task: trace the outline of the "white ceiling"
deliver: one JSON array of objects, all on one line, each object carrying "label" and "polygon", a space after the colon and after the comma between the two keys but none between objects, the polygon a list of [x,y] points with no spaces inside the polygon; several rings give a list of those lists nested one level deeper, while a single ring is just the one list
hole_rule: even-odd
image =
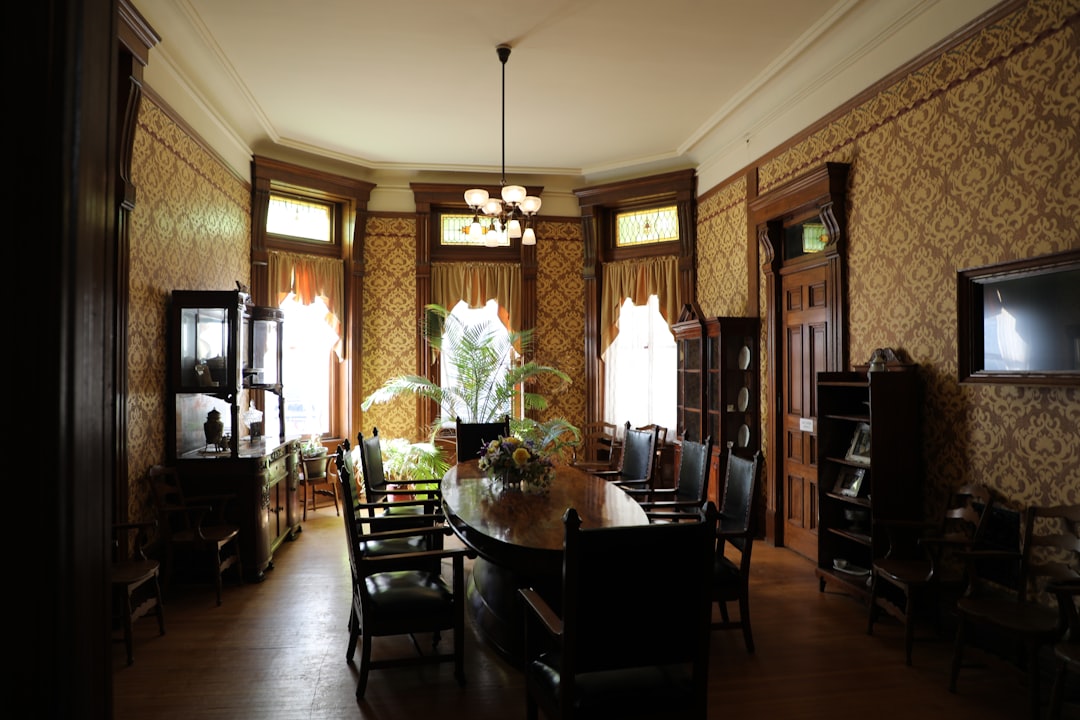
[{"label": "white ceiling", "polygon": [[571,185],[688,167],[710,176],[701,191],[729,176],[997,4],[998,0],[530,0],[306,0],[133,0],[162,40],[151,52],[145,81],[245,175],[251,154],[287,159],[309,157],[360,178],[437,176],[448,173],[499,174],[502,154],[499,43],[514,48],[506,66],[506,165],[508,182],[525,182],[523,175],[561,178]]}]

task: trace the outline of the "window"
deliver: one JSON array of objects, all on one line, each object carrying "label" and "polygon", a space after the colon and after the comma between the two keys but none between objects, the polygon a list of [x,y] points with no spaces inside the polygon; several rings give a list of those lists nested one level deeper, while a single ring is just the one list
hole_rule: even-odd
[{"label": "window", "polygon": [[[501,384],[513,362],[517,362],[517,353],[510,343],[509,334],[499,317],[497,301],[490,300],[482,308],[471,308],[463,301],[459,301],[452,310],[443,329],[442,358],[462,357],[460,363],[440,362],[440,388],[459,386],[462,392],[459,401],[485,409],[498,402],[492,390]],[[459,416],[467,420],[475,414],[459,403],[447,403],[441,410],[442,416],[447,419]],[[476,417],[500,417],[506,414],[521,416],[521,408],[511,408],[508,404],[490,411],[482,410]],[[491,354],[471,352],[476,347],[490,348]],[[469,348],[464,355],[459,351],[462,346]]]},{"label": "window", "polygon": [[615,237],[616,247],[631,247],[679,240],[679,224],[675,205],[658,208],[620,212],[615,215]]},{"label": "window", "polygon": [[280,305],[284,313],[283,332],[283,356],[282,379],[285,401],[285,430],[287,436],[325,436],[331,433],[330,398],[333,385],[332,367],[337,364],[333,348],[338,339],[326,321],[328,310],[320,297],[311,305],[302,305],[291,292]]},{"label": "window", "polygon": [[329,243],[333,240],[333,206],[327,203],[274,194],[270,194],[266,229],[269,234],[291,238]]},{"label": "window", "polygon": [[[375,184],[256,155],[252,162],[253,211],[251,259],[251,285],[256,305],[282,308],[285,317],[282,329],[283,349],[282,377],[287,433],[292,436],[317,432],[326,439],[347,438],[357,413],[357,387],[348,382],[353,373],[348,348],[360,346],[359,300],[363,295],[363,274],[355,272],[353,257],[362,257],[367,203]],[[299,298],[299,305],[314,305],[304,310],[290,306]],[[330,332],[337,340],[328,347]]]},{"label": "window", "polygon": [[494,220],[489,220],[486,225],[481,218],[482,237],[478,239],[469,235],[469,228],[476,216],[468,214],[442,213],[439,217],[440,231],[439,238],[440,244],[445,246],[506,247],[510,245],[509,239],[495,231]]},{"label": "window", "polygon": [[[658,296],[651,295],[646,305],[636,307],[628,297],[620,308],[618,334],[605,353],[605,396],[604,419],[620,428],[627,420],[635,427],[654,423],[667,428],[676,428],[677,354],[675,339],[659,310]],[[627,392],[625,388],[634,388],[634,392]]]}]

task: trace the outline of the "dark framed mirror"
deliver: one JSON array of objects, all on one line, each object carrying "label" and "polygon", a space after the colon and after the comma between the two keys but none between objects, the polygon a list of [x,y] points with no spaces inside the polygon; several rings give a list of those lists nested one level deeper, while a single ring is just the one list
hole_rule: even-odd
[{"label": "dark framed mirror", "polygon": [[1080,248],[1059,253],[959,270],[957,280],[958,304],[958,368],[960,383],[997,383],[1047,385],[1080,385]]}]

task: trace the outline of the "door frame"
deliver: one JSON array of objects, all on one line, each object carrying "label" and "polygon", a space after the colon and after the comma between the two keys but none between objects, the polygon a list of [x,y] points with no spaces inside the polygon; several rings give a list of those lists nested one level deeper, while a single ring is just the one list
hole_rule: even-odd
[{"label": "door frame", "polygon": [[829,241],[822,252],[827,268],[827,283],[840,294],[836,302],[831,302],[827,343],[828,371],[842,370],[848,366],[847,316],[848,302],[846,263],[847,219],[846,198],[850,164],[827,162],[748,201],[748,216],[755,235],[751,242],[760,242],[767,304],[763,320],[765,334],[767,427],[766,432],[766,491],[765,538],[778,547],[784,547],[783,454],[785,443],[783,423],[779,421],[784,405],[782,374],[783,360],[782,355],[783,309],[780,275],[786,261],[783,251],[784,227],[795,219],[816,211],[827,230]]}]

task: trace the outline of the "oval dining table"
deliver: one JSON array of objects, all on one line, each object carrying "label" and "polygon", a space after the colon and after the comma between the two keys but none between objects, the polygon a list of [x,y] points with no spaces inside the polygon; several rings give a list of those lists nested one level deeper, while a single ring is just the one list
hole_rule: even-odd
[{"label": "oval dining table", "polygon": [[515,487],[505,488],[499,479],[486,476],[474,459],[450,468],[441,481],[442,504],[447,521],[457,536],[479,555],[473,565],[467,592],[467,609],[479,634],[509,662],[521,666],[524,617],[516,589],[532,586],[558,611],[561,601],[564,518],[567,508],[575,507],[585,528],[649,524],[645,512],[632,497],[607,480],[567,465],[557,465],[551,485],[543,492],[524,491]]}]

